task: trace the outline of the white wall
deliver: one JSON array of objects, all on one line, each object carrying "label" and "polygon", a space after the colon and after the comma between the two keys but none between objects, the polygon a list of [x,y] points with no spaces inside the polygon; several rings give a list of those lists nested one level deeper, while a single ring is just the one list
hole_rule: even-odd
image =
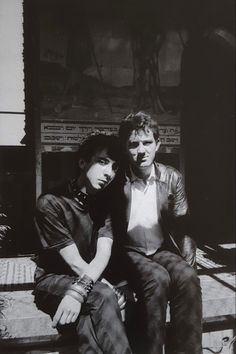
[{"label": "white wall", "polygon": [[25,115],[23,114],[14,115],[1,113],[2,112],[16,112],[21,113],[25,111],[24,78],[23,45],[23,0],[0,0],[0,140],[0,145],[18,145],[25,134],[23,132]]}]

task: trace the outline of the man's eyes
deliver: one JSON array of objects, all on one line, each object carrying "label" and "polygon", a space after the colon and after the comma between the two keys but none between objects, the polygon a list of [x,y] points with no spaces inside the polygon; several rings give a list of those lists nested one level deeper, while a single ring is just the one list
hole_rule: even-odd
[{"label": "man's eyes", "polygon": [[[131,150],[132,148],[136,148],[140,145],[139,144],[138,142],[131,142],[131,144],[130,142],[128,146]],[[144,146],[148,146],[152,144],[154,142],[150,140],[151,141],[146,141],[142,142],[143,147]]]},{"label": "man's eyes", "polygon": [[138,147],[139,144],[135,142],[131,143],[129,143],[129,148],[134,148]]}]

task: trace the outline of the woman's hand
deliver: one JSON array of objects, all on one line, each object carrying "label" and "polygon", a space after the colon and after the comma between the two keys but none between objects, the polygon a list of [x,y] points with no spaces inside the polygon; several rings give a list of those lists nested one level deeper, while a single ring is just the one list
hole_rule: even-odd
[{"label": "woman's hand", "polygon": [[55,327],[54,328],[58,325],[63,325],[73,323],[76,321],[80,313],[81,309],[81,303],[69,295],[65,295],[61,302],[60,303],[56,312],[53,318],[52,327]]}]

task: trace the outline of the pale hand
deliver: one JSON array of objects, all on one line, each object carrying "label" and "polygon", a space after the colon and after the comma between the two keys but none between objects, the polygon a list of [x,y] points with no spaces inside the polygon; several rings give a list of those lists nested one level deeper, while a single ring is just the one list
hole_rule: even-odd
[{"label": "pale hand", "polygon": [[180,242],[180,246],[181,254],[185,261],[191,266],[195,268],[196,268],[196,253],[197,247],[195,242],[192,238],[187,235],[185,235]]},{"label": "pale hand", "polygon": [[61,302],[60,303],[55,314],[53,318],[52,327],[55,327],[54,328],[58,325],[63,325],[73,323],[75,322],[79,315],[81,310],[81,303],[69,295],[65,295]]},{"label": "pale hand", "polygon": [[122,296],[118,299],[118,303],[121,311],[122,310],[125,308],[126,304],[126,299],[124,294],[122,294]]}]

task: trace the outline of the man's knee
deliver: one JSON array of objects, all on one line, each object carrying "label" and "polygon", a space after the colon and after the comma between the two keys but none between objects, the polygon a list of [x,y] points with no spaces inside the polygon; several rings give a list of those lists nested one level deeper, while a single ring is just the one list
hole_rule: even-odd
[{"label": "man's knee", "polygon": [[183,282],[192,283],[198,283],[198,279],[196,271],[194,268],[187,264],[185,268],[183,269],[182,276]]},{"label": "man's knee", "polygon": [[169,289],[171,280],[170,279],[169,273],[166,271],[157,271],[159,272],[155,272],[153,278],[157,288],[163,289],[165,291]]},{"label": "man's knee", "polygon": [[147,298],[151,297],[149,296],[156,297],[167,297],[169,292],[170,284],[171,281],[168,273],[164,268],[162,269],[158,269],[160,268],[153,267],[152,271],[150,273],[145,282],[144,291],[144,296]]},{"label": "man's knee", "polygon": [[201,291],[200,282],[195,269],[190,266],[191,265],[186,264],[185,267],[182,268],[178,275],[178,283],[179,287],[183,289],[187,292],[191,292],[200,293]]}]

